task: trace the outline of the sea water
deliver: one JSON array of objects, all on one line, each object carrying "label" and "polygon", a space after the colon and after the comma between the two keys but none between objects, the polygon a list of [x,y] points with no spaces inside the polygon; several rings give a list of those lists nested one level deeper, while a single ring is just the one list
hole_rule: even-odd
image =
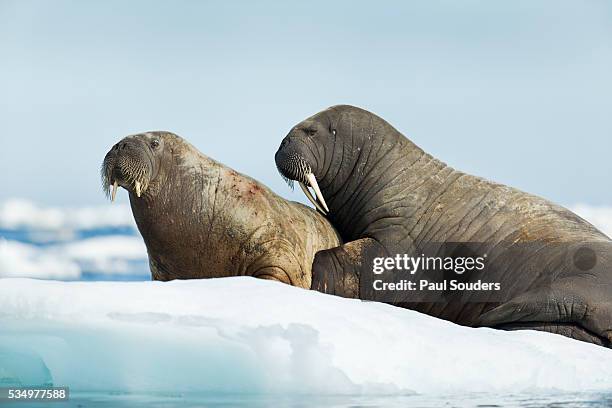
[{"label": "sea water", "polygon": [[[305,395],[238,395],[180,394],[140,394],[116,392],[77,392],[72,395],[67,402],[55,402],[47,406],[61,408],[67,407],[76,408],[169,408],[173,407],[192,408],[208,407],[212,408],[243,407],[308,408],[315,407],[348,408],[365,407],[372,408],[404,408],[409,407],[432,408],[448,407],[467,408],[506,407],[521,407],[530,408],[551,407],[609,408],[612,404],[612,393],[558,393],[496,394],[482,393],[442,395],[352,396],[348,395],[327,396]],[[2,404],[7,408],[25,408],[24,402]],[[35,406],[45,406],[37,402]]]}]

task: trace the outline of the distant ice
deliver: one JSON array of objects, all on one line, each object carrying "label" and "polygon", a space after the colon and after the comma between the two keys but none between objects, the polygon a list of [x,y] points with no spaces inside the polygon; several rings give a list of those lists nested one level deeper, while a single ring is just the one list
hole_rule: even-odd
[{"label": "distant ice", "polygon": [[0,238],[0,277],[24,277],[54,279],[77,279],[82,275],[79,266],[71,260],[55,253],[42,250],[35,246],[18,242],[5,240]]},{"label": "distant ice", "polygon": [[135,226],[129,205],[125,204],[104,204],[97,206],[72,208],[68,207],[42,207],[28,200],[18,199],[10,199],[0,204],[0,228],[8,229],[25,228],[37,230],[58,230],[91,229],[104,227]]},{"label": "distant ice", "polygon": [[146,264],[147,260],[146,248],[140,236],[105,236],[86,239],[74,242],[45,246],[40,246],[13,241],[0,238],[0,277],[22,277],[52,279],[73,280],[81,278],[83,272],[113,275],[132,274],[136,272],[142,273],[142,278],[146,280],[150,276],[147,268],[132,268],[135,263]]},{"label": "distant ice", "polygon": [[27,200],[13,199],[0,203],[0,277],[24,277],[71,280],[79,279],[86,275],[108,275],[112,276],[141,275],[143,279],[149,278],[146,249],[141,237],[138,235],[129,205],[108,203],[98,206],[76,208],[50,207],[39,206]]},{"label": "distant ice", "polygon": [[137,236],[105,236],[103,237],[97,237],[61,245],[53,249],[59,256],[64,256],[78,263],[82,268],[100,273],[113,274],[121,274],[133,272],[129,264],[134,261],[147,261],[147,256],[146,247],[141,237]]},{"label": "distant ice", "polygon": [[412,311],[381,304],[344,299],[273,282],[244,277],[191,281],[155,282],[67,282],[7,279],[0,281],[0,384],[50,382],[58,386],[70,386],[72,390],[183,391],[343,394],[445,393],[496,392],[612,390],[612,350],[547,333],[531,331],[510,332],[462,327]]}]

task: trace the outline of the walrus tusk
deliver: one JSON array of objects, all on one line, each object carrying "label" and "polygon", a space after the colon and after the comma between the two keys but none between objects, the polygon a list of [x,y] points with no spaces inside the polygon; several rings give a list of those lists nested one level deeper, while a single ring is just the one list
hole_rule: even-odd
[{"label": "walrus tusk", "polygon": [[141,183],[138,181],[136,181],[135,184],[135,188],[137,197],[141,197]]},{"label": "walrus tusk", "polygon": [[308,181],[313,189],[315,193],[316,197],[320,202],[324,209],[329,213],[329,209],[324,199],[317,182],[315,177],[313,173],[307,173],[305,176]]},{"label": "walrus tusk", "polygon": [[114,181],[112,188],[111,197],[111,201],[114,202],[116,197],[116,193],[118,188],[118,182],[116,181]]},{"label": "walrus tusk", "polygon": [[304,183],[300,182],[299,183],[299,184],[302,189],[309,200],[321,213],[326,214],[328,214],[327,213],[315,199],[312,195],[308,188]]}]

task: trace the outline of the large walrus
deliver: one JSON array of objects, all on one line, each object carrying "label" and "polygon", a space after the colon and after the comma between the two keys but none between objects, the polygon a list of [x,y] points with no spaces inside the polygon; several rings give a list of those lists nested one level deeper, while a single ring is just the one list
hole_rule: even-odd
[{"label": "large walrus", "polygon": [[207,157],[182,138],[169,132],[149,132],[126,137],[113,146],[104,159],[101,171],[103,187],[113,202],[119,185],[128,191],[132,211],[147,248],[152,277],[156,280],[186,279],[237,276],[250,276],[279,281],[299,287],[311,288],[311,267],[315,252],[340,245],[338,234],[324,217],[304,205],[286,200],[276,195],[263,185]]},{"label": "large walrus", "polygon": [[[607,346],[612,341],[612,242],[607,236],[569,210],[536,196],[455,170],[423,151],[383,119],[365,110],[351,106],[333,106],[297,124],[283,140],[275,156],[277,167],[284,178],[297,181],[320,212],[324,213],[341,234],[344,244],[315,254],[312,289],[343,296],[386,301],[469,326],[485,326],[509,329],[539,329]],[[394,257],[409,254],[413,259],[434,253],[444,254],[463,245],[470,253],[486,259],[486,268],[461,275],[449,273],[427,275],[427,271],[419,270],[419,277],[427,283],[421,291],[382,291],[373,267],[378,259],[389,260],[390,271],[400,272]],[[430,289],[428,280],[448,283],[451,277],[472,285],[465,290],[443,286]],[[494,283],[483,291],[483,283]]]}]

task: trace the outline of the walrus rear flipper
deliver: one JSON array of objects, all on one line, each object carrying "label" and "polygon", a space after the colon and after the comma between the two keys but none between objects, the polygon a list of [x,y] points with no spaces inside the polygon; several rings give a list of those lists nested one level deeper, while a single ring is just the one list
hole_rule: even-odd
[{"label": "walrus rear flipper", "polygon": [[337,247],[317,252],[313,261],[312,274],[312,284],[311,289],[324,293],[350,298],[370,299],[362,292],[363,286],[361,268],[371,268],[375,257],[385,256],[386,251],[377,241],[371,238],[362,238]]},{"label": "walrus rear flipper", "polygon": [[579,285],[571,282],[557,283],[548,288],[543,288],[525,293],[481,315],[475,325],[508,330],[530,329],[544,331],[563,335],[575,339],[605,346],[612,347],[612,305],[609,301],[601,302],[586,301],[584,297],[576,293]]}]

